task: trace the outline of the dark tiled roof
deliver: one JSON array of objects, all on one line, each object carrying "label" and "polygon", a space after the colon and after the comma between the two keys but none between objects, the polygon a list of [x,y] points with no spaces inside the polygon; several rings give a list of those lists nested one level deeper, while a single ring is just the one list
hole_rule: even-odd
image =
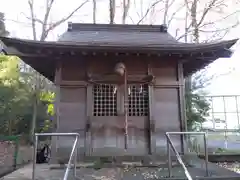
[{"label": "dark tiled roof", "polygon": [[203,52],[220,48],[224,48],[229,49],[234,43],[235,45],[236,40],[225,41],[209,43],[185,43],[179,42],[173,37],[168,33],[166,27],[163,25],[133,25],[111,24],[91,24],[69,23],[67,31],[61,35],[58,41],[59,44],[87,47],[95,49],[101,49],[106,48],[110,49],[119,48],[126,50],[148,50],[152,51],[156,50],[160,52],[161,51],[165,51],[183,53],[193,53],[199,51]]},{"label": "dark tiled roof", "polygon": [[60,42],[74,42],[82,44],[86,43],[91,44],[107,45],[118,46],[146,46],[168,44],[174,45],[179,44],[168,32],[167,34],[165,27],[160,25],[160,26],[136,25],[124,25],[94,24],[69,24],[68,31],[63,34],[59,39]]},{"label": "dark tiled roof", "polygon": [[175,44],[177,43],[173,37],[166,33],[162,33],[158,32],[159,33],[138,32],[120,32],[114,31],[116,32],[100,31],[71,31],[63,34],[59,39],[60,42],[70,42],[99,44],[118,45],[124,45],[141,46],[163,44]]}]

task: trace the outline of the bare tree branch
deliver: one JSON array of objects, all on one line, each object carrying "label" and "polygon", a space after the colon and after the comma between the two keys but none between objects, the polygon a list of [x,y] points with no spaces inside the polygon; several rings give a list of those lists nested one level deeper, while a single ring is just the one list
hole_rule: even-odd
[{"label": "bare tree branch", "polygon": [[23,15],[24,15],[26,19],[30,20],[31,22],[33,18],[34,19],[34,21],[41,24],[42,26],[43,22],[42,20],[37,18],[37,17],[32,18],[32,17],[27,16],[24,12],[19,13]]},{"label": "bare tree branch", "polygon": [[208,25],[212,25],[227,19],[228,17],[229,19],[231,15],[232,16],[240,12],[239,10],[234,12],[230,14],[227,14],[229,15],[222,17],[224,18],[216,19],[218,20],[208,22],[203,24],[204,25],[199,25],[199,27],[203,27]]},{"label": "bare tree branch", "polygon": [[189,42],[188,41],[188,33],[187,35],[188,28],[188,19],[189,13],[188,6],[186,3],[185,7],[186,6],[185,18],[184,31],[185,31],[184,38],[185,43]]},{"label": "bare tree branch", "polygon": [[135,23],[132,17],[130,15],[129,18],[131,20],[132,24],[136,24]]},{"label": "bare tree branch", "polygon": [[175,40],[177,38],[179,30],[181,29],[177,28],[175,31]]},{"label": "bare tree branch", "polygon": [[44,41],[47,36],[48,33],[47,33],[46,29],[49,16],[52,6],[52,5],[54,1],[55,0],[47,0],[46,3],[46,10],[43,21],[42,28],[42,33],[40,39],[40,41]]},{"label": "bare tree branch", "polygon": [[[143,16],[143,0],[140,0],[141,5],[140,8],[140,12],[142,18]],[[135,1],[135,3],[136,3],[136,2]],[[140,17],[140,16],[139,15],[139,17]]]},{"label": "bare tree branch", "polygon": [[[144,16],[143,15],[142,1],[144,0],[141,0],[140,4],[141,2],[141,9],[140,7],[141,11],[140,14],[141,12],[141,16],[137,10],[136,13],[137,14],[139,19]],[[134,8],[137,9],[137,5],[136,0],[134,0]],[[131,21],[134,22],[133,20],[131,17]],[[138,2],[140,1],[138,0],[137,0]],[[132,23],[134,24],[136,23]]]},{"label": "bare tree branch", "polygon": [[227,31],[238,26],[239,24],[238,20],[237,22],[229,27],[219,29],[213,30],[203,30],[199,29],[200,32],[207,33],[213,33]]},{"label": "bare tree branch", "polygon": [[219,41],[223,39],[230,31],[233,28],[237,27],[239,24],[238,20],[236,23],[236,24],[233,25],[229,27],[215,30],[210,31],[206,30],[199,30],[200,32],[207,33],[214,33],[211,37],[204,41],[205,42]]},{"label": "bare tree branch", "polygon": [[[140,24],[146,17],[152,8],[153,8],[158,4],[164,0],[159,0],[155,2],[147,9],[147,10],[144,15],[138,22],[137,24]],[[163,7],[163,9],[164,9],[164,8]]]},{"label": "bare tree branch", "polygon": [[[169,1],[170,0],[165,0],[164,14],[163,17],[163,24],[167,25],[167,22],[169,9],[175,1],[173,0],[172,0],[170,4]],[[172,18],[174,16],[173,14]],[[169,25],[169,22],[168,23]]]},{"label": "bare tree branch", "polygon": [[167,19],[169,7],[169,0],[165,0],[165,6],[164,10],[163,23],[164,24],[166,25],[167,23]]},{"label": "bare tree branch", "polygon": [[109,10],[110,20],[110,24],[114,24],[115,12],[116,7],[116,3],[115,0],[109,0]]},{"label": "bare tree branch", "polygon": [[123,0],[123,11],[122,20],[122,24],[125,24],[127,15],[128,15],[128,13],[130,6],[130,0]]},{"label": "bare tree branch", "polygon": [[169,19],[167,25],[169,27],[172,21],[176,15],[180,10],[183,10],[181,9],[185,7],[184,3],[183,5],[176,9],[175,13],[174,11],[173,13]]},{"label": "bare tree branch", "polygon": [[193,0],[193,2],[191,8],[190,15],[191,13],[190,17],[191,15],[191,25],[193,29],[193,41],[196,43],[200,42],[199,41],[199,34],[197,20],[197,10],[198,2],[197,0]]},{"label": "bare tree branch", "polygon": [[96,15],[97,7],[96,0],[92,0],[93,4],[93,22],[95,25],[96,21]]},{"label": "bare tree branch", "polygon": [[191,24],[189,24],[188,27],[185,27],[185,31],[184,34],[178,37],[177,40],[178,41],[185,37],[187,33],[188,34],[192,32],[194,31],[189,29],[191,28]]},{"label": "bare tree branch", "polygon": [[192,83],[193,90],[200,90],[204,89],[204,88],[212,83],[212,80],[216,79],[222,76],[225,76],[229,74],[233,71],[234,71],[234,68],[229,69],[228,71],[217,75],[215,74],[209,74],[208,71],[209,73],[209,69],[210,67],[208,66],[203,69],[199,71],[195,74],[193,76],[193,85]]},{"label": "bare tree branch", "polygon": [[209,11],[213,8],[215,4],[218,0],[212,0],[209,4],[204,10],[200,20],[199,21],[197,25],[197,27],[201,25]]},{"label": "bare tree branch", "polygon": [[48,33],[54,29],[58,26],[63,23],[69,19],[80,9],[90,0],[85,0],[84,2],[75,9],[67,16],[64,18],[63,18],[60,20],[50,25],[49,26],[43,33],[42,31],[42,35],[40,40],[45,40],[48,35]]},{"label": "bare tree branch", "polygon": [[185,0],[185,4],[188,11],[190,12],[190,8],[188,4],[189,4],[188,0]]},{"label": "bare tree branch", "polygon": [[34,13],[34,9],[33,4],[34,4],[34,0],[28,0],[28,4],[30,9],[31,17],[32,30],[33,34],[33,39],[36,40],[37,40],[36,29],[36,23],[34,22],[36,22]]},{"label": "bare tree branch", "polygon": [[[238,21],[229,27],[220,29],[210,30],[203,30],[201,29],[207,26],[212,25],[213,25],[224,20],[226,20],[231,17],[231,16],[236,14],[240,12],[240,11],[236,11],[228,15],[214,21],[207,22],[200,25],[198,27],[201,32],[209,33],[213,33],[217,31],[219,32],[219,31],[223,32],[224,31],[228,31],[226,30],[234,28],[239,25],[240,22]],[[190,26],[188,26],[186,33],[189,34],[193,32],[193,28],[192,30],[190,30],[191,26],[191,23]],[[181,34],[183,35],[178,36],[177,40],[179,41],[180,40],[183,38],[184,38],[185,34]],[[203,41],[205,42],[209,41],[207,40]]]},{"label": "bare tree branch", "polygon": [[46,9],[43,20],[39,19],[40,18],[35,17],[34,10],[33,5],[34,7],[34,0],[28,0],[29,7],[30,9],[31,17],[26,16],[26,14],[22,12],[21,14],[23,14],[27,19],[31,20],[31,24],[33,32],[33,39],[36,40],[37,40],[36,29],[36,22],[41,24],[42,26],[40,38],[40,41],[44,41],[47,37],[50,31],[54,30],[55,28],[69,19],[80,9],[88,2],[90,1],[88,0],[86,0],[70,13],[69,14],[69,15],[54,23],[48,23],[49,17],[54,1],[55,0],[46,0]]}]

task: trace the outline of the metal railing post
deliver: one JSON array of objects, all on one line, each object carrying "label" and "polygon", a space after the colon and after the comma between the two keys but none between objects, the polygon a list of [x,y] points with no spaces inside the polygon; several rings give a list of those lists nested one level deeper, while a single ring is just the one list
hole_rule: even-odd
[{"label": "metal railing post", "polygon": [[80,135],[77,133],[35,133],[35,139],[33,153],[33,165],[32,176],[32,180],[35,180],[36,178],[35,170],[36,168],[36,158],[37,152],[38,136],[75,136],[76,138],[73,145],[70,156],[67,166],[66,171],[65,171],[63,180],[67,180],[69,173],[72,163],[71,165],[72,158],[74,158],[74,162],[73,167],[74,176],[77,180],[76,171],[77,153],[76,149],[78,141]]},{"label": "metal railing post", "polygon": [[[73,157],[74,155],[75,157],[75,151],[77,144],[78,140],[78,136],[76,136],[76,138],[74,142],[72,150],[70,156],[67,166],[67,168],[65,172],[63,180],[67,180],[68,175],[71,168],[71,161]],[[75,159],[74,162],[74,175],[76,173],[75,170],[76,164],[75,163]]]},{"label": "metal railing post", "polygon": [[36,162],[37,147],[38,143],[38,137],[39,136],[35,135],[35,138],[33,152],[34,150],[33,155],[33,160],[32,169],[33,167],[32,174],[32,180],[35,180],[35,176]]},{"label": "metal railing post", "polygon": [[204,133],[204,147],[205,161],[206,175],[207,176],[209,176],[208,165],[208,153],[207,144],[207,140],[206,133]]},{"label": "metal railing post", "polygon": [[178,161],[182,166],[184,170],[184,172],[188,180],[193,180],[183,161],[180,155],[177,151],[173,144],[172,143],[171,139],[170,138],[168,133],[166,133],[166,136],[169,142],[169,144],[176,156]]},{"label": "metal railing post", "polygon": [[77,163],[77,158],[78,152],[77,154],[77,149],[75,150],[74,159],[74,169],[73,174],[74,172],[74,177],[78,176],[76,175]]},{"label": "metal railing post", "polygon": [[[180,163],[185,171],[185,175],[187,176],[188,180],[192,180],[192,178],[185,165],[181,157],[172,143],[171,139],[169,135],[173,134],[174,135],[188,135],[192,134],[199,135],[203,135],[204,143],[204,148],[205,162],[206,176],[209,176],[208,163],[208,156],[207,141],[207,137],[206,132],[166,132],[167,142],[168,160],[169,161],[171,161],[170,152],[170,146],[171,148],[175,154],[179,163]],[[169,176],[170,178],[172,174],[172,164],[168,162],[168,166]]]},{"label": "metal railing post", "polygon": [[168,138],[167,139],[167,147],[168,161],[168,169],[169,177],[172,177],[172,167],[171,154],[170,146]]}]

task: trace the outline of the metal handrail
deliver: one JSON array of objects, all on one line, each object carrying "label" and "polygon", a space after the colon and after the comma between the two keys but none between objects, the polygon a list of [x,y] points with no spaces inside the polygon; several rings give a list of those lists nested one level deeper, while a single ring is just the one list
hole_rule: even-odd
[{"label": "metal handrail", "polygon": [[188,180],[192,180],[192,178],[183,161],[181,157],[172,143],[172,142],[168,134],[166,134],[167,139],[167,143],[168,157],[168,163],[169,177],[171,177],[171,160],[170,147],[169,147],[170,145],[175,154],[179,163],[181,164],[184,170],[186,176]]},{"label": "metal handrail", "polygon": [[204,132],[166,132],[167,143],[168,159],[168,166],[169,176],[170,178],[172,174],[171,169],[172,169],[171,162],[171,158],[170,145],[174,152],[177,158],[177,159],[182,166],[185,172],[186,177],[187,175],[188,180],[192,180],[192,178],[183,161],[181,157],[174,146],[170,137],[171,133],[173,135],[184,135],[188,134],[197,135],[202,135],[204,136],[204,140],[205,158],[205,162],[206,176],[210,175],[209,174],[208,169],[208,159],[207,142],[206,133]]},{"label": "metal handrail", "polygon": [[[67,180],[69,172],[71,168],[71,163],[73,156],[76,158],[74,160],[74,177],[77,178],[76,175],[76,169],[77,153],[76,148],[80,134],[79,136],[79,133],[35,133],[35,140],[33,152],[33,167],[32,176],[32,180],[35,180],[35,176],[36,162],[37,144],[38,144],[38,136],[75,136],[76,138],[74,142],[70,156],[65,173],[64,174],[63,180]],[[74,153],[76,153],[75,156]]]}]

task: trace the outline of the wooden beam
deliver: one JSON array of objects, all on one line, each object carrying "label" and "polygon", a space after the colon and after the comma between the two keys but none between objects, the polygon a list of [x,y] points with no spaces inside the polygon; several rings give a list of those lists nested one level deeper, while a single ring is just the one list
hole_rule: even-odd
[{"label": "wooden beam", "polygon": [[158,83],[153,85],[153,87],[158,88],[164,88],[164,87],[168,88],[172,87],[173,88],[177,88],[181,86],[185,86],[183,85],[185,84],[179,81],[159,81]]},{"label": "wooden beam", "polygon": [[85,81],[73,81],[61,80],[59,83],[60,86],[62,87],[66,86],[77,87],[85,87],[89,84]]}]

